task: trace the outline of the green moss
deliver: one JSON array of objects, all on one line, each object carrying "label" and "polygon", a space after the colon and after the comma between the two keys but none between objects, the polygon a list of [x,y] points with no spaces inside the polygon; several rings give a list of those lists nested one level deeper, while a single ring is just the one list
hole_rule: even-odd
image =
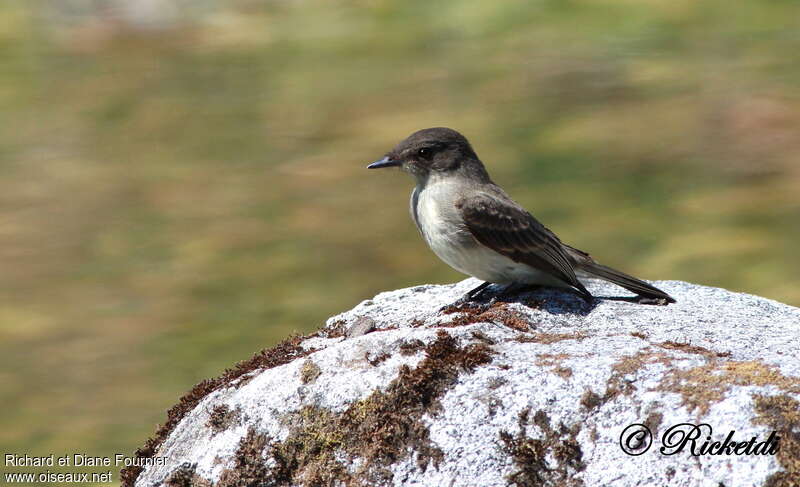
[{"label": "green moss", "polygon": [[[240,445],[235,466],[223,474],[224,486],[243,485],[244,480],[310,486],[344,483],[351,485],[374,485],[390,482],[389,466],[411,454],[416,456],[418,469],[425,470],[432,463],[437,465],[443,454],[430,440],[428,428],[422,420],[423,415],[435,415],[440,407],[438,400],[454,383],[457,377],[491,361],[491,350],[484,344],[474,344],[459,348],[456,339],[441,330],[435,340],[423,348],[426,355],[416,368],[402,367],[397,377],[386,388],[352,404],[345,412],[338,413],[312,406],[306,406],[281,418],[290,432],[283,441],[271,441],[252,430]],[[271,458],[272,466],[264,467],[263,456]]]},{"label": "green moss", "polygon": [[[242,377],[249,373],[282,365],[309,354],[313,351],[304,349],[298,345],[308,337],[300,336],[294,336],[269,349],[262,350],[246,361],[242,361],[216,378],[203,380],[196,385],[180,399],[178,403],[167,411],[167,420],[156,431],[153,437],[147,439],[144,445],[136,450],[135,454],[136,458],[151,458],[182,419],[199,404],[202,399],[212,392],[220,388],[229,387],[235,383],[240,386],[249,379]],[[209,425],[215,433],[228,422],[234,420],[235,412],[230,412],[226,406],[212,411],[209,421]],[[132,466],[121,469],[120,478],[123,487],[132,487],[136,481],[143,468],[138,466]]]},{"label": "green moss", "polygon": [[232,410],[224,404],[215,407],[211,412],[207,425],[216,434],[226,430],[238,422],[241,416],[241,411],[237,408],[236,410]]},{"label": "green moss", "polygon": [[663,379],[660,386],[662,390],[679,393],[682,397],[684,406],[691,410],[695,410],[700,414],[706,413],[711,405],[722,400],[726,392],[735,386],[775,386],[784,391],[793,393],[800,394],[800,379],[783,375],[777,368],[759,361],[732,361],[710,360],[706,364],[684,370],[678,369],[671,370]]},{"label": "green moss", "polygon": [[766,480],[765,487],[795,487],[800,485],[800,401],[789,395],[768,396],[764,395],[755,395],[754,400],[754,405],[757,416],[754,422],[765,426],[777,432],[779,449],[777,453],[777,459],[784,471],[773,474]]},{"label": "green moss", "polygon": [[[509,484],[519,487],[532,487],[544,485],[561,485],[567,487],[579,487],[584,485],[582,480],[574,475],[585,468],[580,447],[576,440],[577,435],[580,431],[580,426],[576,425],[569,428],[562,424],[553,427],[545,411],[538,411],[534,414],[533,421],[530,421],[530,409],[524,409],[519,416],[519,431],[514,435],[505,431],[499,432],[499,438],[507,454],[513,459],[517,470],[508,476]],[[539,429],[542,435],[537,438],[528,437],[525,432],[529,424],[535,424]],[[547,460],[550,454],[554,461]]]},{"label": "green moss", "polygon": [[165,487],[212,487],[212,483],[195,474],[196,464],[184,463],[168,476],[164,483]]},{"label": "green moss", "polygon": [[316,380],[322,372],[320,368],[312,361],[309,359],[302,364],[300,371],[301,381],[303,384],[307,384]]}]

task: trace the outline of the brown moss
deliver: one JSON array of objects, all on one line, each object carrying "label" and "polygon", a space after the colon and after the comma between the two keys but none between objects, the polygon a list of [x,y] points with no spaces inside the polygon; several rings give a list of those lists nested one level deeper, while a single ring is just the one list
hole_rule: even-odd
[{"label": "brown moss", "polygon": [[637,338],[644,340],[648,339],[647,338],[647,336],[640,332],[631,332],[630,335]]},{"label": "brown moss", "polygon": [[554,369],[553,370],[554,373],[565,379],[566,379],[570,378],[573,374],[573,372],[571,368],[561,366]]},{"label": "brown moss", "polygon": [[489,345],[493,345],[497,342],[486,335],[486,334],[479,330],[473,330],[471,334],[472,337],[476,339]]},{"label": "brown moss", "polygon": [[346,336],[347,332],[346,321],[342,319],[340,319],[333,322],[329,325],[320,331],[320,335],[326,338],[337,338],[341,337]]},{"label": "brown moss", "polygon": [[301,365],[300,373],[300,377],[302,384],[307,384],[316,380],[322,373],[320,368],[312,360],[308,359]]},{"label": "brown moss", "polygon": [[672,358],[662,352],[656,352],[648,348],[646,348],[633,355],[624,356],[612,366],[612,375],[623,376],[634,374],[647,365],[658,363],[669,365],[672,363]]},{"label": "brown moss", "polygon": [[729,389],[733,386],[759,386],[774,385],[787,392],[800,393],[800,379],[782,375],[776,368],[758,361],[721,361],[713,360],[704,365],[684,370],[672,370],[661,380],[660,389],[681,394],[683,404],[691,411],[697,410],[700,415],[707,412],[711,404],[721,401]]},{"label": "brown moss", "polygon": [[461,314],[449,322],[441,326],[456,327],[475,323],[486,322],[499,323],[519,331],[529,331],[531,327],[526,317],[518,312],[509,309],[506,303],[500,302],[496,302],[489,305],[467,306],[451,306],[442,310],[442,314],[446,314],[461,313]]},{"label": "brown moss", "polygon": [[776,455],[777,459],[785,471],[772,474],[765,483],[765,487],[795,487],[800,486],[800,402],[789,395],[768,396],[764,395],[755,395],[754,400],[754,408],[757,415],[754,421],[755,424],[763,424],[775,431],[779,439],[779,449]]},{"label": "brown moss", "polygon": [[602,404],[603,400],[601,396],[595,393],[590,389],[587,388],[581,397],[580,404],[586,409],[590,411],[594,409],[601,404]]},{"label": "brown moss", "polygon": [[632,380],[628,379],[629,375],[635,374],[644,367],[651,364],[658,363],[670,365],[673,359],[663,352],[656,352],[648,348],[646,348],[633,355],[623,357],[612,366],[611,374],[607,382],[606,391],[600,400],[600,404],[604,403],[613,398],[621,394],[628,395],[633,392],[636,388]]},{"label": "brown moss", "polygon": [[365,356],[366,360],[373,366],[378,366],[384,361],[391,357],[391,354],[387,352],[383,352],[376,355],[372,355],[368,352]]},{"label": "brown moss", "polygon": [[268,469],[263,460],[265,449],[269,442],[269,438],[265,435],[257,432],[256,428],[250,427],[246,436],[241,439],[234,455],[234,467],[224,470],[221,474],[217,487],[248,487],[256,485],[284,485],[286,479],[280,476],[281,472],[280,468]]},{"label": "brown moss", "polygon": [[581,332],[575,333],[535,333],[517,336],[515,340],[522,343],[532,343],[551,344],[566,340],[582,340],[588,337],[588,335]]},{"label": "brown moss", "polygon": [[229,428],[238,421],[240,414],[240,409],[232,410],[226,405],[222,404],[214,407],[206,424],[213,432],[215,435]]},{"label": "brown moss", "polygon": [[518,469],[518,470],[508,476],[509,484],[523,487],[545,485],[546,480],[541,473],[549,471],[545,459],[547,451],[542,440],[528,438],[521,434],[515,436],[505,431],[500,431],[500,439],[503,444],[505,452],[511,457]]},{"label": "brown moss", "polygon": [[553,354],[549,353],[536,354],[536,364],[542,366],[556,366],[560,365],[563,360],[571,357],[571,355],[564,353]]},{"label": "brown moss", "polygon": [[[430,440],[428,428],[422,420],[422,416],[435,414],[441,407],[438,400],[456,381],[459,374],[472,372],[476,367],[491,362],[492,351],[484,344],[472,344],[462,347],[445,330],[440,330],[435,341],[424,347],[426,357],[414,368],[402,366],[398,375],[385,390],[373,392],[370,396],[353,404],[345,412],[337,413],[310,405],[281,419],[290,430],[285,440],[268,444],[251,432],[243,445],[255,444],[256,448],[247,447],[244,455],[239,455],[233,470],[244,469],[244,473],[226,472],[226,479],[246,479],[254,484],[280,485],[295,484],[307,486],[328,485],[382,485],[392,481],[388,466],[413,454],[421,471],[431,464],[437,465],[443,454]],[[271,459],[272,467],[265,467],[264,454]],[[348,470],[351,465],[359,465],[357,472]],[[262,466],[256,469],[252,462]]]},{"label": "brown moss", "polygon": [[171,473],[163,483],[168,487],[211,487],[211,482],[195,474],[196,464],[184,463]]},{"label": "brown moss", "polygon": [[407,356],[416,354],[417,352],[421,350],[425,347],[425,343],[418,339],[411,339],[400,344],[399,348],[401,355]]},{"label": "brown moss", "polygon": [[[271,368],[285,364],[300,357],[310,354],[313,350],[305,350],[300,346],[300,342],[315,335],[307,336],[296,336],[288,338],[274,347],[260,351],[248,360],[241,362],[231,369],[226,370],[222,375],[216,378],[203,380],[192,388],[188,393],[181,398],[177,404],[168,410],[166,422],[158,428],[154,436],[148,439],[143,446],[136,450],[134,457],[139,458],[151,458],[156,452],[166,438],[189,411],[193,410],[201,400],[214,391],[228,386],[244,375],[253,371]],[[132,487],[143,468],[138,466],[131,466],[121,470],[120,475],[122,487]]]},{"label": "brown moss", "polygon": [[[311,406],[305,406],[300,411],[286,416],[282,419],[290,428],[290,433],[284,441],[271,444],[268,457],[273,459],[276,465],[264,480],[271,477],[280,480],[280,485],[296,484],[309,485],[331,485],[346,478],[348,472],[345,466],[335,458],[334,453],[342,446],[346,432],[336,427],[341,426],[340,417],[328,410]],[[256,461],[263,461],[260,457],[256,457]]]},{"label": "brown moss", "polygon": [[557,354],[538,354],[535,363],[540,366],[549,367],[551,371],[562,378],[567,379],[573,375],[572,369],[561,364],[563,360],[570,357],[570,354],[561,353]]},{"label": "brown moss", "polygon": [[[520,413],[518,421],[519,431],[515,436],[503,430],[498,434],[504,450],[513,460],[517,470],[508,476],[509,484],[521,487],[529,487],[547,485],[556,485],[568,487],[584,485],[582,481],[573,474],[586,468],[582,458],[582,452],[576,438],[581,428],[577,425],[569,429],[563,424],[553,428],[545,411],[537,411],[532,421],[542,432],[542,438],[530,438],[524,435],[530,419],[530,409],[525,409]],[[555,464],[548,462],[547,455],[552,455]]]},{"label": "brown moss", "polygon": [[677,350],[687,353],[698,354],[710,358],[723,358],[731,356],[731,352],[715,352],[706,348],[681,342],[670,341],[667,341],[656,344],[664,349]]}]

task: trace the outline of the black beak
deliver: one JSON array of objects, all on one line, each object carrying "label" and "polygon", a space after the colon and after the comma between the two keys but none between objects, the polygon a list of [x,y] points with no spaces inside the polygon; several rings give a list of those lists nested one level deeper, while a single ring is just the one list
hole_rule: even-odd
[{"label": "black beak", "polygon": [[390,167],[400,166],[402,164],[398,161],[390,158],[387,156],[379,160],[372,163],[367,166],[368,169],[372,169]]}]

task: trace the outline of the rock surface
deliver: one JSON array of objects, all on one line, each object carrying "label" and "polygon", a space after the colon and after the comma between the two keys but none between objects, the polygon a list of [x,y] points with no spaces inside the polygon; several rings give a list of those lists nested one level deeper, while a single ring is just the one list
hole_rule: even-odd
[{"label": "rock surface", "polygon": [[[573,486],[709,486],[800,485],[800,309],[750,295],[674,281],[655,283],[679,301],[667,307],[640,305],[617,299],[600,299],[588,306],[569,294],[544,289],[488,304],[441,310],[479,282],[470,278],[455,285],[418,287],[383,293],[330,320],[314,335],[293,338],[196,387],[169,412],[168,421],[137,454],[144,467],[130,467],[122,473],[127,485],[389,485],[456,486],[556,485]],[[707,423],[697,431],[696,451],[708,438],[721,442],[732,432],[732,440],[766,442],[774,430],[779,448],[772,454],[690,454],[691,441],[679,453],[668,445],[681,439],[681,432],[664,438],[670,426]],[[588,288],[598,296],[616,296],[617,287],[594,281]],[[636,422],[652,431],[652,445],[646,452],[640,426],[624,430]]]}]

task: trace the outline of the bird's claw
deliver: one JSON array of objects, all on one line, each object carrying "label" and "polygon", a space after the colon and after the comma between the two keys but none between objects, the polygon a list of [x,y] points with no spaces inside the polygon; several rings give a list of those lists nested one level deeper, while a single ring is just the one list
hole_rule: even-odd
[{"label": "bird's claw", "polygon": [[443,314],[447,314],[471,310],[477,310],[480,312],[484,311],[493,305],[497,302],[497,296],[494,296],[486,302],[479,302],[473,292],[469,292],[464,295],[453,303],[444,306],[439,309],[439,312]]}]

